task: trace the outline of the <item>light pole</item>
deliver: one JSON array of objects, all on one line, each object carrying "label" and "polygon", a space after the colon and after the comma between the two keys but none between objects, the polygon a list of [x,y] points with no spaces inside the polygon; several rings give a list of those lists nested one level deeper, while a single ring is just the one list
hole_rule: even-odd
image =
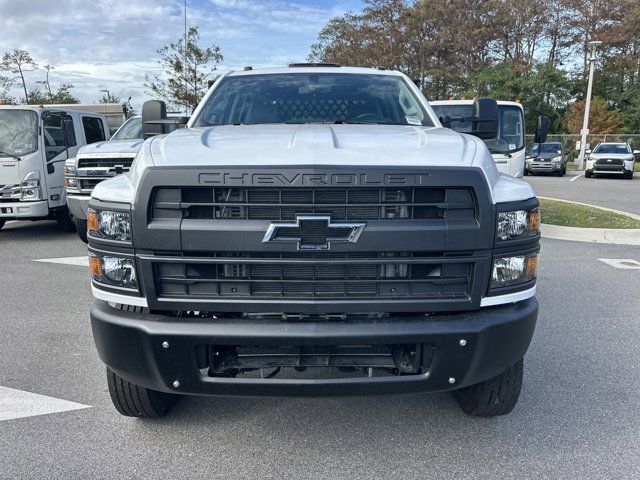
[{"label": "light pole", "polygon": [[585,107],[583,125],[581,132],[581,137],[579,159],[578,169],[579,171],[583,169],[588,129],[589,115],[592,91],[592,87],[595,65],[597,46],[601,45],[603,41],[592,41],[588,43],[591,46],[590,57],[589,56],[590,67]]},{"label": "light pole", "polygon": [[108,89],[103,89],[99,91],[106,93],[107,97],[107,103],[111,103],[111,97],[110,93]]}]

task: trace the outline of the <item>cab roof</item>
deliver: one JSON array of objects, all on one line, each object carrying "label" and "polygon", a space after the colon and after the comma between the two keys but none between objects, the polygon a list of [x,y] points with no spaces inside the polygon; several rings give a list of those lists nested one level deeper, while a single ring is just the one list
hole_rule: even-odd
[{"label": "cab roof", "polygon": [[305,73],[324,73],[347,74],[357,74],[403,76],[400,72],[393,70],[386,70],[374,68],[354,67],[332,66],[302,66],[298,63],[297,66],[287,67],[247,69],[243,70],[229,72],[227,76],[261,75],[270,74]]}]

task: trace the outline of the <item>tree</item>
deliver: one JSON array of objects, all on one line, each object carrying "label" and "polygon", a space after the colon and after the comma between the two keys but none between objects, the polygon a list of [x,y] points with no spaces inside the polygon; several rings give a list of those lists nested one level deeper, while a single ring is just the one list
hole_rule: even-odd
[{"label": "tree", "polygon": [[[589,116],[589,134],[608,134],[618,132],[623,123],[623,119],[619,110],[610,108],[604,100],[598,97],[594,97],[591,101]],[[584,101],[580,100],[573,103],[568,110],[565,119],[569,133],[579,133],[582,128],[585,106]]]},{"label": "tree", "polygon": [[10,95],[9,90],[11,83],[7,77],[0,76],[0,105],[10,105],[16,103],[16,99]]},{"label": "tree", "polygon": [[24,74],[27,72],[36,70],[38,67],[27,50],[15,49],[4,54],[0,63],[0,70],[8,71],[17,76],[8,79],[12,83],[16,80],[20,82],[24,91],[25,99],[28,98],[28,92],[27,85]]},{"label": "tree", "polygon": [[103,95],[98,101],[98,103],[121,103],[121,101],[120,97],[114,95],[107,91]]},{"label": "tree", "polygon": [[187,110],[193,111],[208,88],[208,81],[213,79],[218,64],[224,59],[219,47],[214,45],[204,48],[199,45],[200,35],[197,27],[193,26],[188,29],[185,42],[185,37],[156,51],[160,57],[158,62],[164,70],[165,78],[155,75],[145,77],[145,85],[149,93],[165,100],[173,107],[185,106]]},{"label": "tree", "polygon": [[79,103],[79,99],[74,96],[70,90],[74,88],[73,84],[62,83],[55,92],[53,92],[49,99],[48,103],[55,104],[72,104]]}]

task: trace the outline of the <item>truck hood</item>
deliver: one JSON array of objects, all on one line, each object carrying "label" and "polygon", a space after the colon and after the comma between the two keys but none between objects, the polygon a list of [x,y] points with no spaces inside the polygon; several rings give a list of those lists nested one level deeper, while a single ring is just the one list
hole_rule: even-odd
[{"label": "truck hood", "polygon": [[588,155],[590,160],[605,159],[618,159],[622,160],[629,161],[634,159],[634,155],[631,153],[618,154],[598,153],[592,153]]},{"label": "truck hood", "polygon": [[79,151],[77,155],[88,154],[101,154],[124,153],[137,153],[143,143],[143,139],[132,139],[128,140],[116,140],[99,142],[83,146]]},{"label": "truck hood", "polygon": [[130,173],[100,183],[93,192],[92,197],[105,201],[132,202],[136,188],[146,169],[181,167],[296,166],[309,168],[326,166],[451,167],[474,167],[482,170],[491,189],[491,194],[495,202],[520,200],[536,196],[531,187],[525,182],[499,173],[491,156],[481,139],[439,127],[375,125],[330,125],[312,124],[296,125],[265,125],[244,125],[181,129],[164,136],[156,136],[144,142],[142,152],[134,163]]},{"label": "truck hood", "polygon": [[247,125],[184,129],[154,140],[151,147],[153,165],[161,166],[259,165],[263,166],[284,165],[316,166],[325,165],[373,165],[416,166],[421,165],[472,166],[478,145],[475,139],[462,136],[448,129],[407,126],[369,125],[283,125]]}]

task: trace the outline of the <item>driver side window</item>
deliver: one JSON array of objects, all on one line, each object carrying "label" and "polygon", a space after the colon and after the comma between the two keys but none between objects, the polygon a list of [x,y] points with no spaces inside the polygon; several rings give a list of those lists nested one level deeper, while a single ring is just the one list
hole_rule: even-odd
[{"label": "driver side window", "polygon": [[56,114],[46,115],[43,122],[44,126],[43,132],[46,158],[47,161],[51,160],[63,152],[64,152],[66,147],[62,127],[62,123],[65,118],[71,120],[71,117],[67,115]]}]

